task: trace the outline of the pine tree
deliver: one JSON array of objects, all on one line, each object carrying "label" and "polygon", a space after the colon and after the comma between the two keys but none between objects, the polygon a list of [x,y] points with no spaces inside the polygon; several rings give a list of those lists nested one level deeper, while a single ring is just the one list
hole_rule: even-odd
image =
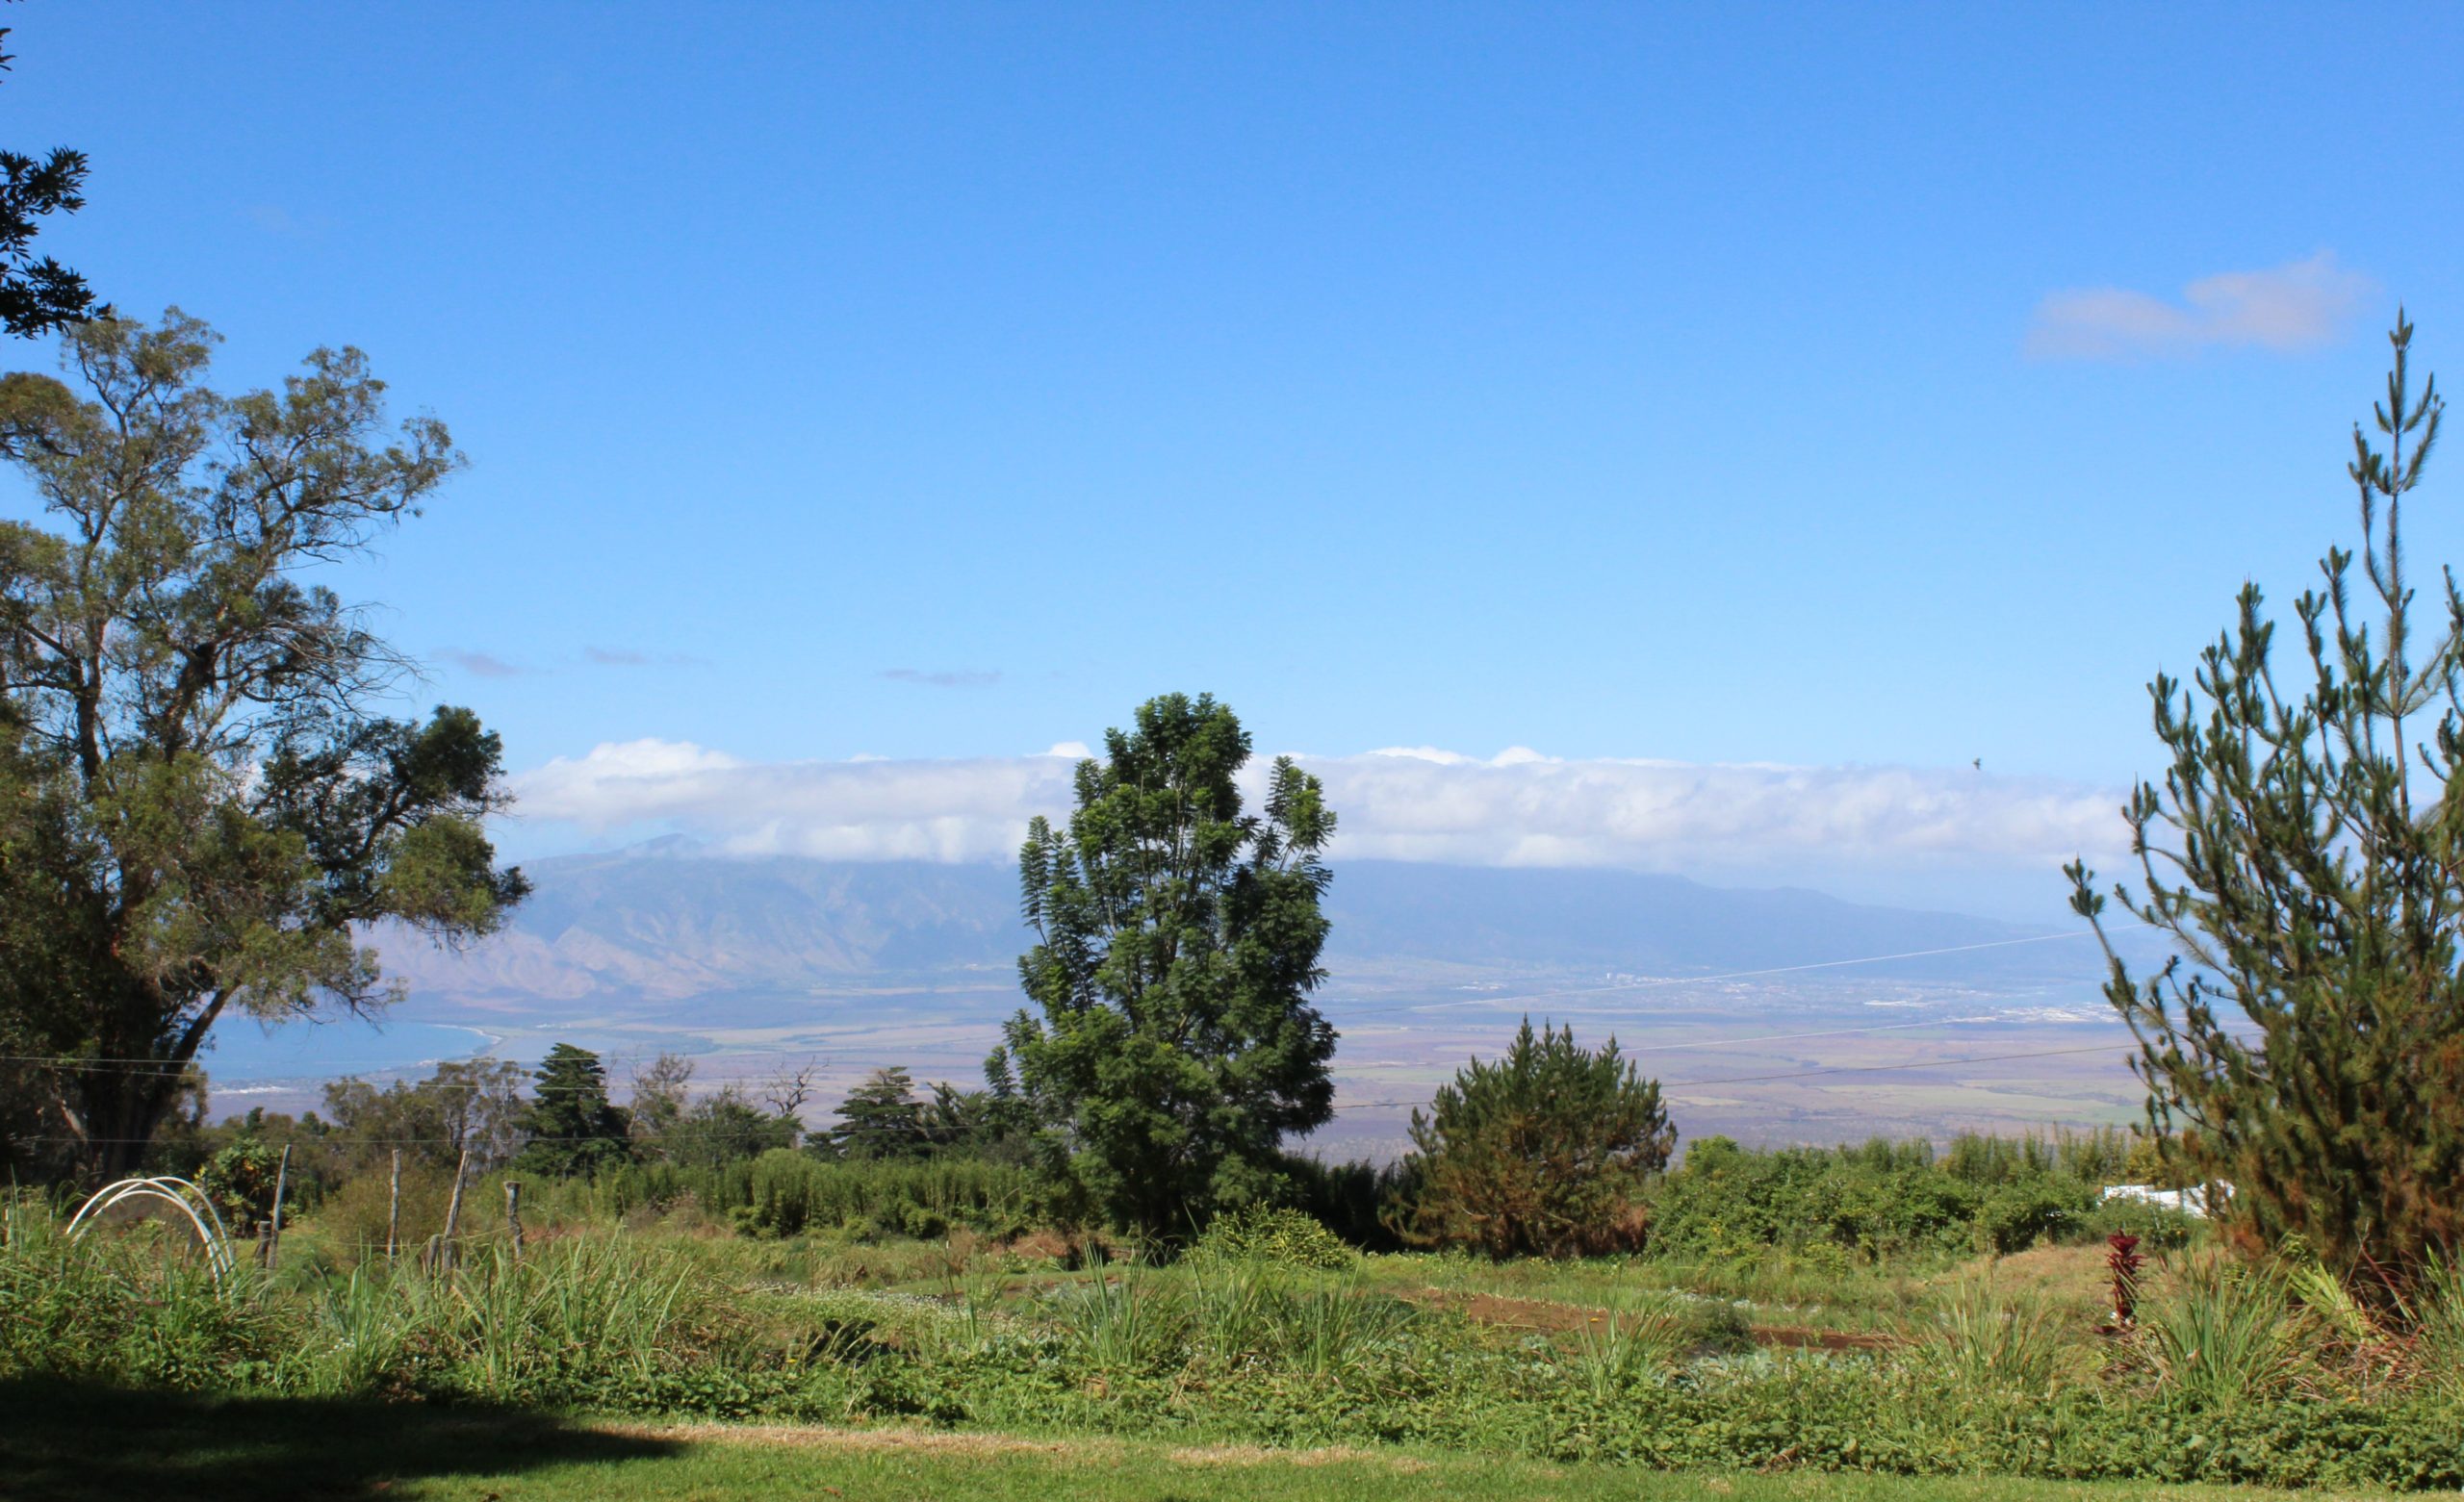
[{"label": "pine tree", "polygon": [[[2464,916],[2464,715],[2457,700],[2464,603],[2451,572],[2426,625],[2403,553],[2402,512],[2437,439],[2443,407],[2432,379],[2415,399],[2407,365],[2413,326],[2399,314],[2385,400],[2374,411],[2383,451],[2356,425],[2349,475],[2358,492],[2363,589],[2350,576],[2354,553],[2331,547],[2322,565],[2324,585],[2296,602],[2303,642],[2291,683],[2280,680],[2259,588],[2244,586],[2235,625],[2204,651],[2191,686],[2160,675],[2150,686],[2156,730],[2170,758],[2162,786],[2143,782],[2125,808],[2143,883],[2112,889],[2113,903],[2175,941],[2175,956],[2139,978],[2107,941],[2108,997],[2134,1031],[2150,1129],[2194,1179],[2230,1184],[2226,1220],[2246,1245],[2264,1248],[2295,1233],[2331,1263],[2383,1285],[2464,1238],[2464,989],[2456,940]],[[2073,862],[2074,907],[2105,935],[2106,898],[2083,863]]]},{"label": "pine tree", "polygon": [[1656,1084],[1622,1056],[1613,1036],[1596,1052],[1576,1044],[1570,1028],[1534,1031],[1527,1015],[1506,1053],[1493,1063],[1473,1059],[1438,1091],[1427,1114],[1415,1109],[1409,1129],[1414,1150],[1402,1166],[1403,1181],[1413,1186],[1407,1231],[1423,1244],[1475,1244],[1493,1258],[1596,1254],[1638,1245],[1642,1225],[1638,1209],[1645,1182],[1666,1165],[1675,1138]]},{"label": "pine tree", "polygon": [[596,1054],[561,1042],[552,1047],[534,1075],[536,1097],[525,1114],[523,1125],[530,1139],[515,1161],[518,1168],[558,1178],[581,1177],[624,1160],[630,1155],[627,1113],[610,1103],[603,1067]]},{"label": "pine tree", "polygon": [[839,1154],[850,1158],[891,1158],[922,1156],[928,1147],[921,1105],[914,1097],[912,1078],[905,1067],[890,1066],[875,1069],[850,1092],[834,1113],[841,1123],[831,1134]]},{"label": "pine tree", "polygon": [[[39,159],[17,151],[0,151],[0,328],[13,337],[38,337],[79,321],[94,314],[92,295],[83,277],[45,255],[37,259],[31,245],[40,227],[38,221],[53,214],[73,214],[85,205],[83,190],[90,166],[85,152],[57,146]],[[0,71],[7,71],[15,57],[0,50]],[[0,43],[4,43],[12,28],[0,28]]]},{"label": "pine tree", "polygon": [[995,1102],[1016,1105],[1036,1125],[1036,1157],[1057,1208],[1151,1236],[1186,1235],[1219,1207],[1268,1200],[1288,1190],[1280,1144],[1331,1119],[1333,1030],[1310,1004],[1328,924],[1319,905],[1330,877],[1319,856],[1335,825],[1318,781],[1282,757],[1270,774],[1263,816],[1245,814],[1235,777],[1250,754],[1250,738],[1227,705],[1175,694],[1141,705],[1132,731],[1108,731],[1105,757],[1079,764],[1066,833],[1037,818],[1020,856],[1024,915],[1039,941],[1020,962],[1022,985],[1042,1015],[1016,1014],[987,1069]]}]

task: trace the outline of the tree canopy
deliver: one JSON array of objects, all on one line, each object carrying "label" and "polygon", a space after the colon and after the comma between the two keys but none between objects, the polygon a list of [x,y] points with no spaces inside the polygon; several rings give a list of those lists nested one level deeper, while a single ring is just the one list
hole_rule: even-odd
[{"label": "tree canopy", "polygon": [[2348,475],[2357,491],[2362,553],[2329,547],[2319,587],[2295,602],[2301,642],[2287,665],[2255,583],[2243,589],[2234,624],[2202,653],[2190,684],[2160,675],[2150,686],[2156,733],[2169,758],[2161,783],[2143,782],[2124,808],[2143,881],[2102,892],[2084,864],[2073,862],[2074,906],[2105,934],[2107,901],[2173,940],[2177,953],[2150,974],[2137,976],[2108,941],[2108,998],[2135,1032],[2151,1136],[2184,1160],[2191,1177],[2232,1186],[2220,1208],[2246,1239],[2269,1247],[2297,1233],[2324,1260],[2382,1286],[2464,1237],[2464,1003],[2457,936],[2464,928],[2464,711],[2458,703],[2464,604],[2451,573],[2425,608],[2404,553],[2403,512],[2438,438],[2444,405],[2431,380],[2416,395],[2408,367],[2413,327],[2399,315],[2385,396],[2374,408],[2375,442],[2356,423]]},{"label": "tree canopy", "polygon": [[[84,207],[83,188],[90,167],[85,152],[57,146],[38,158],[13,150],[0,150],[0,323],[12,337],[30,337],[51,332],[82,319],[93,311],[93,296],[83,277],[46,254],[38,258],[32,247],[42,219],[54,214],[70,214]],[[0,70],[6,70],[15,59],[0,49]],[[0,27],[0,47],[4,47],[10,29]]]},{"label": "tree canopy", "polygon": [[522,1116],[520,1128],[527,1139],[514,1162],[519,1168],[557,1178],[584,1176],[627,1159],[631,1154],[629,1127],[626,1112],[609,1101],[603,1066],[595,1053],[559,1042],[552,1047],[534,1075],[534,1098]]},{"label": "tree canopy", "polygon": [[1319,782],[1283,757],[1270,773],[1263,814],[1245,814],[1236,777],[1250,756],[1250,739],[1231,710],[1209,698],[1171,694],[1140,705],[1131,730],[1107,732],[1104,758],[1082,761],[1075,774],[1075,807],[1065,832],[1037,818],[1020,855],[1023,913],[1038,941],[1020,962],[1022,985],[1041,1015],[1018,1012],[988,1067],[995,1101],[1016,1100],[1038,1127],[1038,1158],[1064,1205],[1149,1235],[1179,1235],[1201,1224],[1216,1207],[1255,1202],[1280,1192],[1279,1145],[1331,1119],[1333,1030],[1311,1004],[1328,926],[1320,904],[1330,878],[1319,855],[1335,826]]},{"label": "tree canopy", "polygon": [[829,1134],[836,1153],[852,1158],[902,1158],[923,1156],[929,1149],[922,1104],[915,1098],[911,1075],[904,1067],[888,1066],[874,1069],[847,1095],[834,1112],[839,1123]]},{"label": "tree canopy", "polygon": [[96,1170],[135,1164],[213,1025],[234,1006],[264,1019],[378,1009],[391,998],[364,928],[391,922],[449,941],[490,932],[527,888],[519,871],[498,869],[482,820],[507,805],[499,781],[500,744],[469,710],[443,706],[422,723],[374,712],[409,667],[312,571],[365,551],[381,530],[411,515],[461,463],[442,423],[423,416],[386,431],[382,385],[356,349],[316,350],[281,389],[224,395],[204,385],[214,333],[175,309],[154,327],[107,317],[69,326],[61,337],[67,382],[29,372],[0,377],[0,452],[40,498],[45,522],[0,522],[0,1029],[17,1052],[52,1060],[24,1082]]}]

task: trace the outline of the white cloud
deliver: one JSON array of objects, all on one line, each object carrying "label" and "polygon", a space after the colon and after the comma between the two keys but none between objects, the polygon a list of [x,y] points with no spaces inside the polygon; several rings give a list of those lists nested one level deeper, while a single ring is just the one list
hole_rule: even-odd
[{"label": "white cloud", "polygon": [[[1323,779],[1340,822],[1335,855],[1481,865],[1629,867],[1736,878],[1789,878],[1792,873],[1958,867],[2046,871],[2080,852],[2110,863],[2122,846],[2116,791],[1953,770],[1552,759],[1520,746],[1485,760],[1426,747],[1300,760]],[[1040,755],[974,759],[749,763],[690,744],[649,740],[601,746],[581,758],[560,758],[514,779],[521,816],[607,832],[660,827],[692,832],[727,853],[959,861],[1009,858],[1033,815],[1066,816],[1076,744]],[[1262,779],[1269,757],[1252,763],[1250,780]]]},{"label": "white cloud", "polygon": [[2188,355],[2206,348],[2258,347],[2286,354],[2322,346],[2341,336],[2374,285],[2368,277],[2342,267],[2329,251],[2269,269],[2219,273],[2191,282],[2175,303],[2143,293],[2112,287],[2056,292],[2040,303],[2026,342],[2027,353],[2040,358],[2104,360]]},{"label": "white cloud", "polygon": [[509,677],[526,675],[531,670],[482,651],[447,649],[438,653],[448,662],[467,673],[483,677]]}]

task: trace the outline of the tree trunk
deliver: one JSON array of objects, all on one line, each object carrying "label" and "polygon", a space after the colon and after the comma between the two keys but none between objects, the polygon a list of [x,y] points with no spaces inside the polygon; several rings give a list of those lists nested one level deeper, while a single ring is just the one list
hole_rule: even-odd
[{"label": "tree trunk", "polygon": [[87,1105],[84,1116],[89,1135],[87,1156],[92,1176],[104,1184],[141,1172],[154,1137],[176,1096],[180,1074],[150,1063],[119,1066],[98,1065],[83,1077],[82,1089]]}]

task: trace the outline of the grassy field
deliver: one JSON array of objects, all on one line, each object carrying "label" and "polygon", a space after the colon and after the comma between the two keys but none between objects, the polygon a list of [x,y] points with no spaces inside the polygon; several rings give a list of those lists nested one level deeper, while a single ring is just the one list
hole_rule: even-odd
[{"label": "grassy field", "polygon": [[959,1497],[1023,1502],[1214,1502],[1268,1496],[1311,1502],[1445,1497],[1469,1502],[1637,1502],[1712,1497],[1733,1502],[2093,1502],[2100,1498],[2231,1499],[2247,1502],[2296,1495],[2249,1489],[2069,1484],[1995,1478],[1908,1478],[1791,1472],[1657,1473],[1600,1465],[1563,1465],[1399,1449],[1325,1448],[1292,1450],[886,1429],[687,1425],[559,1418],[516,1411],[282,1399],[214,1400],[43,1384],[0,1384],[0,1494],[32,1502],[97,1502],[145,1496],[240,1502],[300,1497],[616,1502],[635,1498],[849,1498],[871,1502],[937,1502]]},{"label": "grassy field", "polygon": [[[1453,1495],[2087,1495],[2074,1483],[2213,1483],[2423,1491],[2464,1482],[2464,1276],[2424,1307],[2439,1318],[2398,1332],[2301,1283],[2297,1266],[2230,1263],[2213,1246],[2172,1244],[2144,1270],[2138,1326],[2114,1328],[2102,1246],[2074,1239],[1994,1256],[1962,1225],[1883,1252],[1822,1238],[1738,1246],[1732,1198],[1693,1214],[1697,1250],[1555,1261],[1432,1253],[1361,1254],[1303,1216],[1221,1222],[1184,1256],[1124,1261],[1053,1235],[886,1236],[877,1208],[850,1201],[832,1229],[768,1235],[734,1231],[689,1207],[657,1216],[594,1203],[534,1220],[526,1245],[475,1237],[450,1269],[372,1253],[346,1197],[295,1225],[274,1270],[243,1264],[218,1283],[161,1223],[115,1225],[74,1240],[43,1203],[21,1196],[0,1218],[0,1496],[565,1495],[1033,1496]],[[1844,1215],[1897,1200],[1841,1198]]]}]

